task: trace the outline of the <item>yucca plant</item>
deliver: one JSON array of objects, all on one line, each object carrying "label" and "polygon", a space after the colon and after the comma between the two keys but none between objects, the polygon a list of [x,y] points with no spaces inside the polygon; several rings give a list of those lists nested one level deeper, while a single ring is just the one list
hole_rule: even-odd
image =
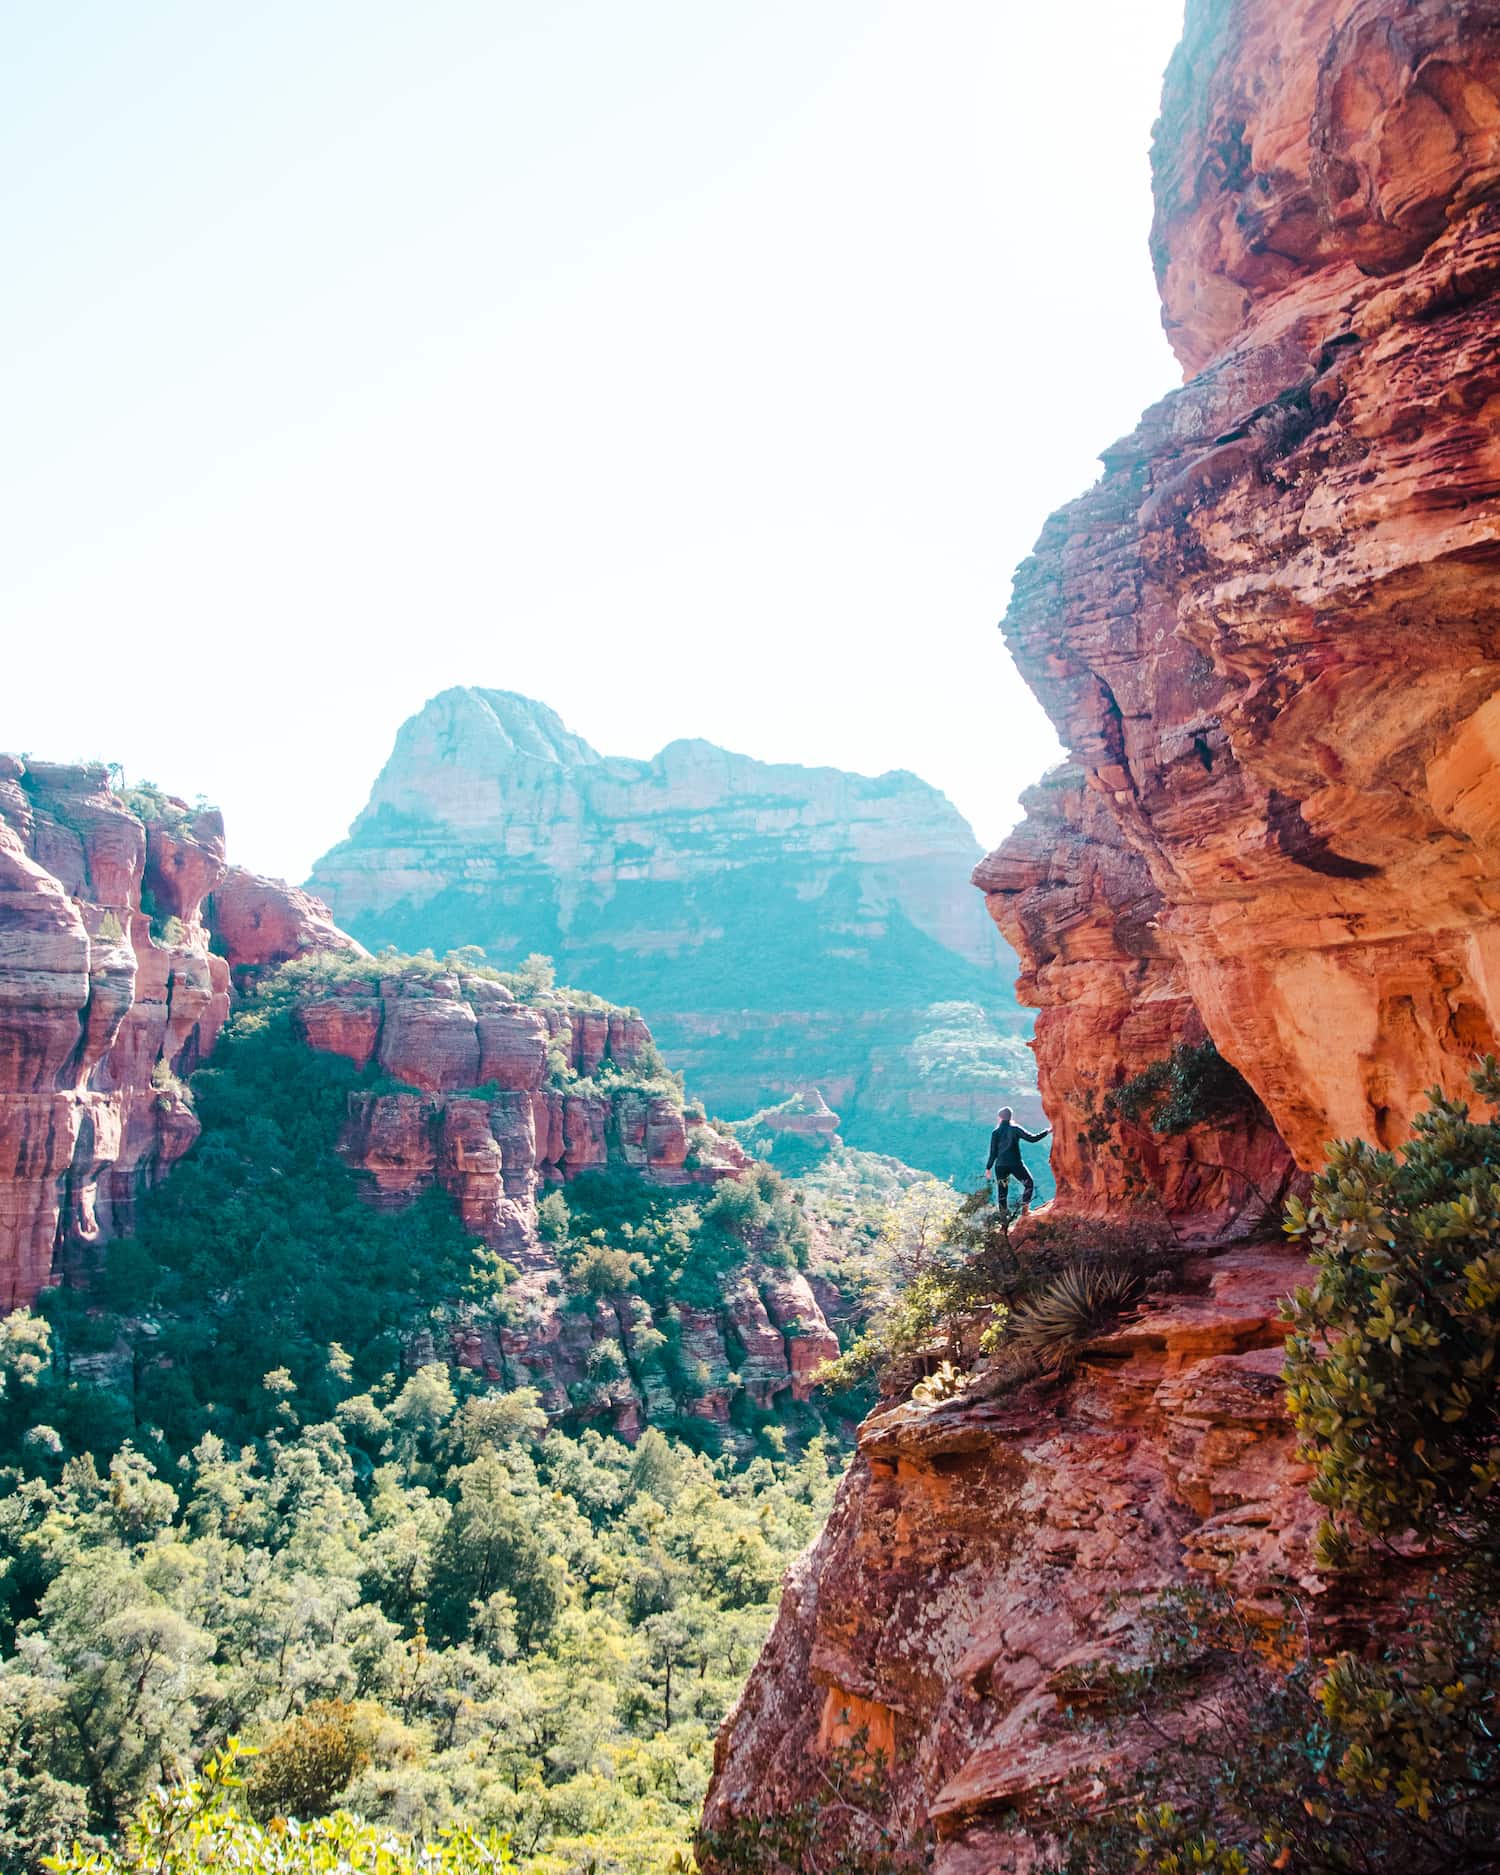
[{"label": "yucca plant", "polygon": [[1062,1374],[1070,1372],[1082,1345],[1111,1325],[1142,1291],[1141,1273],[1131,1268],[1101,1264],[1076,1264],[1059,1273],[1047,1285],[1013,1312],[1006,1341],[1012,1347],[1035,1358],[1044,1370]]}]

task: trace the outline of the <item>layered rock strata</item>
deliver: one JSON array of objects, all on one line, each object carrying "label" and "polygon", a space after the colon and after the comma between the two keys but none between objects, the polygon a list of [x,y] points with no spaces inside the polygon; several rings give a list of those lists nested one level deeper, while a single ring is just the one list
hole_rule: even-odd
[{"label": "layered rock strata", "polygon": [[284,882],[229,865],[217,879],[204,911],[218,949],[231,963],[232,986],[243,994],[255,988],[270,972],[286,962],[320,953],[365,954],[361,945],[336,925],[325,903]]},{"label": "layered rock strata", "polygon": [[537,1257],[536,1203],[545,1188],[607,1166],[631,1169],[655,1185],[711,1184],[750,1164],[733,1140],[700,1126],[690,1146],[683,1102],[674,1092],[639,1082],[652,1032],[634,1013],[549,995],[538,1007],[519,1003],[500,982],[470,974],[413,978],[393,973],[381,978],[345,980],[297,1005],[295,1025],[307,1044],[344,1057],[402,1087],[353,1092],[339,1152],[368,1178],[372,1203],[399,1208],[435,1182],[451,1194],[467,1227],[490,1247],[522,1260]]},{"label": "layered rock strata", "polygon": [[532,950],[554,956],[565,979],[650,1008],[662,1049],[716,1113],[740,1117],[814,1082],[841,1111],[849,1140],[948,1172],[973,1159],[973,1130],[1004,1098],[1035,1113],[1034,1075],[1024,1045],[1027,1025],[1009,990],[1014,960],[962,880],[980,852],[963,819],[941,794],[909,773],[867,778],[838,771],[761,763],[699,741],[674,742],[648,762],[601,756],[542,705],[500,690],[451,689],[408,721],[348,840],[319,860],[311,882],[345,925],[373,946],[483,947],[493,963],[511,966]]},{"label": "layered rock strata", "polygon": [[[172,818],[143,823],[110,791],[106,769],[0,759],[0,1308],[23,1306],[51,1281],[60,1260],[129,1227],[140,1185],[160,1177],[194,1140],[198,1127],[178,1080],[208,1054],[229,1007],[229,965],[210,950],[200,904],[224,870],[222,821],[171,802]],[[142,910],[143,892],[159,909],[155,919]]]},{"label": "layered rock strata", "polygon": [[625,1350],[624,1370],[611,1388],[589,1387],[590,1410],[630,1437],[651,1418],[685,1411],[724,1423],[741,1395],[758,1409],[808,1397],[810,1373],[839,1347],[802,1273],[749,1262],[728,1281],[718,1307],[683,1311],[682,1349],[704,1384],[685,1402],[656,1389],[631,1356],[653,1325],[630,1296],[568,1307],[557,1259],[538,1234],[537,1201],[546,1189],[608,1166],[662,1187],[702,1187],[742,1173],[751,1162],[731,1137],[689,1120],[639,1015],[590,998],[548,993],[528,1007],[491,976],[403,971],[370,959],[307,893],[226,865],[221,817],[150,789],[116,792],[104,767],[65,767],[0,757],[0,1311],[26,1305],[69,1270],[86,1278],[90,1251],[133,1227],[141,1189],[162,1179],[200,1133],[185,1080],[210,1054],[234,998],[292,959],[313,960],[292,1019],[303,1041],[367,1068],[370,1085],[351,1093],[339,1146],[375,1205],[399,1210],[434,1184],[449,1195],[468,1231],[520,1267],[511,1298],[516,1327],[460,1339],[455,1356],[509,1384],[536,1384],[553,1414],[573,1413],[601,1341]]},{"label": "layered rock strata", "polygon": [[[435,1184],[451,1197],[466,1228],[519,1271],[507,1292],[514,1327],[460,1333],[454,1352],[461,1362],[508,1384],[536,1386],[552,1414],[576,1413],[581,1392],[615,1432],[632,1439],[649,1420],[683,1412],[727,1425],[737,1395],[764,1410],[783,1396],[806,1401],[814,1368],[838,1354],[838,1343],[806,1278],[797,1270],[748,1263],[725,1279],[718,1307],[680,1309],[683,1354],[705,1380],[689,1400],[675,1400],[647,1370],[643,1336],[658,1336],[649,1308],[628,1294],[580,1305],[566,1295],[557,1255],[538,1230],[538,1198],[588,1172],[624,1171],[660,1188],[707,1187],[745,1172],[751,1162],[733,1139],[705,1125],[689,1126],[681,1098],[659,1078],[651,1032],[639,1015],[557,992],[525,1005],[493,978],[462,971],[434,976],[370,974],[343,979],[298,1004],[294,1019],[302,1039],[376,1073],[383,1086],[352,1092],[338,1150],[364,1180],[371,1204],[399,1210]],[[606,1341],[623,1352],[622,1370],[608,1386],[588,1385],[592,1358]]]},{"label": "layered rock strata", "polygon": [[1074,1381],[988,1398],[981,1374],[968,1395],[934,1404],[893,1403],[864,1422],[853,1462],[823,1536],[790,1572],[777,1623],[743,1697],[721,1733],[704,1824],[717,1830],[740,1816],[785,1812],[817,1795],[816,1761],[857,1737],[887,1758],[892,1789],[879,1821],[898,1839],[929,1833],[935,1875],[985,1875],[1032,1867],[1055,1791],[1082,1792],[1101,1745],[1065,1720],[1080,1674],[1097,1663],[1131,1664],[1140,1641],[1141,1608],[1154,1597],[1183,1584],[1221,1587],[1252,1612],[1293,1590],[1316,1626],[1326,1589],[1309,1556],[1316,1524],[1283,1405],[1278,1300],[1299,1279],[1300,1259],[1275,1245],[1246,1247],[1186,1266],[1183,1293],[1157,1303],[1086,1349]]},{"label": "layered rock strata", "polygon": [[[1005,638],[1068,748],[1090,801],[1072,816],[1130,852],[1154,896],[1143,1003],[1169,969],[1219,1050],[1250,1082],[1299,1165],[1315,1165],[1330,1135],[1396,1142],[1429,1085],[1461,1092],[1471,1059],[1500,1033],[1500,766],[1500,372],[1495,341],[1500,260],[1500,26],[1486,8],[1317,0],[1286,7],[1239,0],[1190,6],[1186,38],[1170,69],[1155,149],[1155,256],[1169,336],[1192,377],[1109,451],[1099,485],[1051,519],[1017,581]],[[1033,821],[982,865],[978,877],[1044,997],[1051,933],[1068,926],[1073,885],[1027,876],[1042,827]],[[1128,970],[1139,931],[1128,921],[1100,958]],[[1085,1172],[1060,1133],[1059,1184],[1071,1187]]]},{"label": "layered rock strata", "polygon": [[[259,968],[313,948],[359,948],[331,926],[325,907],[275,882],[254,880],[226,865],[222,817],[152,790],[119,793],[102,765],[51,764],[0,755],[0,1309],[27,1305],[73,1260],[132,1226],[140,1190],[160,1179],[193,1143],[199,1131],[183,1081],[209,1055],[230,1008],[232,971]],[[238,903],[249,885],[266,907],[278,906],[276,929],[242,952],[240,923],[216,924],[211,907]]]},{"label": "layered rock strata", "polygon": [[[1210,1039],[1255,1091],[1228,1132],[1206,1127],[1133,1166],[1157,1215],[1229,1225],[1240,1178],[1266,1190],[1342,1133],[1396,1145],[1430,1084],[1461,1093],[1472,1057],[1499,1033],[1497,843],[1500,838],[1500,349],[1500,15],[1432,0],[1191,0],[1156,134],[1154,255],[1170,337],[1191,377],[1106,454],[1101,482],[1050,520],[1017,581],[1005,638],[1067,745],[1071,764],[1028,798],[1026,822],[976,873],[997,920],[1021,953],[1064,1209],[1116,1224],[1139,1210],[1105,1099],[1178,1044]],[[709,1823],[817,1798],[820,1758],[858,1729],[893,1756],[892,1826],[932,1829],[936,1875],[991,1875],[1035,1866],[1052,1799],[1099,1748],[1059,1722],[1088,1660],[1131,1655],[1129,1612],[1110,1597],[1196,1579],[1221,1583],[1246,1610],[1290,1587],[1316,1622],[1327,1595],[1307,1549],[1312,1520],[1283,1412],[1274,1308],[1300,1274],[1295,1258],[1269,1248],[1232,1250],[1187,1271],[1195,1286],[1091,1349],[1066,1393],[893,1406],[870,1421],[827,1532],[791,1578],[776,1632],[720,1742]],[[1148,1749],[1145,1720],[1116,1749]]]},{"label": "layered rock strata", "polygon": [[[656,1333],[649,1309],[634,1296],[601,1297],[584,1308],[567,1299],[556,1253],[538,1231],[537,1198],[587,1172],[625,1171],[656,1187],[710,1187],[751,1164],[734,1139],[701,1124],[690,1129],[679,1094],[656,1078],[651,1029],[634,1013],[560,994],[521,1004],[502,983],[467,970],[445,975],[376,975],[379,959],[368,974],[337,980],[296,1007],[294,1022],[303,1040],[377,1073],[384,1086],[352,1092],[338,1152],[365,1180],[370,1204],[399,1210],[435,1184],[448,1193],[467,1229],[518,1269],[508,1295],[517,1326],[460,1334],[454,1352],[461,1363],[513,1386],[535,1386],[552,1414],[576,1413],[580,1390],[623,1438],[633,1438],[651,1419],[685,1412],[726,1425],[737,1394],[763,1409],[784,1395],[805,1401],[814,1369],[838,1353],[838,1342],[801,1270],[747,1264],[726,1279],[718,1308],[681,1310],[682,1353],[704,1382],[688,1402],[672,1398],[641,1356],[644,1335]],[[622,1370],[606,1388],[584,1388],[602,1341],[622,1349]]]}]

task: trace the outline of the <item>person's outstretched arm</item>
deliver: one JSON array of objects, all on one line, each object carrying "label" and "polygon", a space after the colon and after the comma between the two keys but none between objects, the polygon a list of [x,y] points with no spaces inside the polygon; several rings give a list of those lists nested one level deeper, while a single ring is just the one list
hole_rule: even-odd
[{"label": "person's outstretched arm", "polygon": [[1051,1129],[1043,1129],[1040,1133],[1033,1134],[1022,1131],[1021,1135],[1022,1139],[1029,1143],[1037,1143],[1049,1136]]}]

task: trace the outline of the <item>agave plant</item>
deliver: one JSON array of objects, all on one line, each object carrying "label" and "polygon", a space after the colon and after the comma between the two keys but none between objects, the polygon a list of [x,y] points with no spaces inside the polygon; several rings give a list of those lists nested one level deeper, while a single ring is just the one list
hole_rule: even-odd
[{"label": "agave plant", "polygon": [[1006,1338],[1012,1347],[1034,1356],[1045,1370],[1065,1374],[1071,1370],[1081,1345],[1107,1328],[1140,1294],[1143,1280],[1135,1269],[1100,1264],[1076,1264],[1057,1275],[1040,1291],[1014,1311]]}]

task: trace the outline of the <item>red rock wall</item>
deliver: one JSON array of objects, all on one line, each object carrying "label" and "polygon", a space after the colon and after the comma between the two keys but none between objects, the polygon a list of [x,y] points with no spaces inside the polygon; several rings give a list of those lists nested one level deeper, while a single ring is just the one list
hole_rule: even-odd
[{"label": "red rock wall", "polygon": [[1292,1586],[1316,1624],[1325,1587],[1309,1562],[1315,1522],[1282,1404],[1277,1303],[1304,1267],[1292,1252],[1244,1249],[1188,1266],[1189,1293],[1155,1305],[1136,1322],[1097,1342],[1070,1387],[883,1409],[861,1427],[858,1450],[823,1535],[790,1573],[775,1627],[744,1694],[719,1737],[704,1823],[715,1830],[742,1816],[780,1812],[819,1794],[816,1759],[861,1729],[892,1765],[891,1801],[880,1820],[897,1833],[931,1827],[935,1875],[991,1875],[1032,1868],[1052,1789],[1078,1777],[1100,1748],[1062,1722],[1067,1670],[1092,1661],[1128,1658],[1134,1628],[1128,1596],[1150,1597],[1180,1583],[1219,1584],[1250,1608]]},{"label": "red rock wall", "polygon": [[[1500,379],[1495,292],[1500,264],[1500,27],[1491,8],[1239,1],[1190,7],[1187,36],[1169,74],[1156,148],[1156,257],[1171,338],[1194,376],[1110,450],[1100,484],[1054,517],[1018,577],[1005,638],[1081,770],[1094,822],[1109,818],[1157,896],[1151,936],[1216,1045],[1250,1080],[1300,1165],[1316,1165],[1330,1135],[1397,1140],[1428,1085],[1460,1090],[1473,1055],[1500,1035],[1500,767]],[[1026,928],[1012,882],[1045,828],[1024,828],[979,870],[1003,929]],[[1064,1189],[1082,1174],[1065,1156],[1057,1171]]]},{"label": "red rock wall", "polygon": [[217,876],[204,912],[219,950],[232,961],[233,987],[243,994],[251,989],[270,971],[290,960],[320,951],[364,955],[364,948],[337,926],[322,901],[287,883],[228,865]]},{"label": "red rock wall", "polygon": [[[236,992],[252,990],[277,965],[318,952],[364,956],[316,898],[226,865],[221,817],[165,797],[143,822],[110,787],[104,767],[72,768],[0,757],[0,1312],[26,1304],[104,1240],[131,1229],[140,1188],[161,1178],[199,1135],[191,1103],[178,1083],[209,1055]],[[457,1348],[458,1357],[512,1384],[536,1384],[550,1412],[568,1412],[595,1343],[610,1337],[630,1349],[641,1328],[628,1297],[565,1311],[557,1260],[537,1235],[537,1198],[549,1187],[609,1164],[664,1186],[708,1185],[749,1165],[736,1142],[704,1128],[691,1149],[681,1100],[621,1079],[647,1067],[652,1035],[638,1015],[552,994],[536,1008],[519,1005],[503,985],[475,974],[380,976],[375,966],[303,1001],[295,1018],[305,1041],[377,1070],[387,1087],[352,1094],[340,1150],[366,1178],[371,1203],[399,1208],[436,1183],[451,1196],[468,1230],[522,1267],[515,1293],[523,1328]],[[781,1394],[805,1400],[812,1370],[839,1347],[802,1275],[750,1265],[735,1279],[718,1310],[684,1311],[683,1349],[709,1376],[691,1410],[724,1423],[738,1391],[765,1407]],[[626,1437],[683,1404],[640,1389],[632,1372],[597,1406]]]},{"label": "red rock wall", "polygon": [[[401,976],[347,980],[299,1006],[295,1021],[304,1040],[403,1084],[400,1090],[354,1093],[340,1151],[369,1178],[373,1202],[400,1206],[436,1181],[453,1196],[468,1227],[493,1248],[526,1260],[537,1256],[536,1203],[544,1188],[606,1165],[632,1168],[658,1185],[710,1183],[750,1163],[736,1143],[713,1134],[710,1154],[689,1168],[687,1128],[680,1100],[610,1082],[637,1069],[652,1038],[640,1017],[550,996],[536,1007],[519,1004],[502,984],[470,972],[435,977]],[[580,1078],[575,1086],[556,1082],[554,1063]]]},{"label": "red rock wall", "polygon": [[[230,1007],[232,970],[254,970],[311,948],[354,948],[314,899],[226,867],[221,816],[166,797],[160,812],[142,821],[110,787],[106,768],[40,763],[0,755],[0,1310],[29,1304],[67,1262],[132,1226],[140,1188],[159,1179],[196,1139],[199,1126],[178,1084],[208,1056]],[[268,927],[242,948],[247,920],[212,924],[209,908],[239,904],[252,886]]]},{"label": "red rock wall", "polygon": [[[1100,483],[1050,520],[1016,582],[1005,638],[1068,748],[1071,765],[1029,796],[1025,824],[977,869],[994,915],[1021,951],[1064,1206],[1116,1218],[1133,1197],[1086,1110],[1148,1061],[1206,1032],[1264,1103],[1234,1133],[1164,1143],[1150,1177],[1168,1209],[1224,1226],[1235,1185],[1209,1158],[1259,1181],[1317,1164],[1331,1135],[1398,1141],[1428,1084],[1460,1090],[1473,1055],[1500,1035],[1500,308],[1500,9],[1428,0],[1192,0],[1156,134],[1154,252],[1169,332],[1190,378],[1107,453]],[[1223,1582],[1246,1608],[1290,1582],[1316,1623],[1326,1592],[1308,1557],[1312,1517],[1284,1418],[1274,1304],[1301,1276],[1295,1256],[1270,1248],[1224,1252],[1187,1272],[1194,1288],[1091,1351],[1064,1392],[891,1407],[868,1422],[828,1530],[792,1575],[773,1637],[719,1743],[709,1824],[819,1796],[818,1756],[860,1723],[895,1754],[892,1822],[935,1828],[934,1875],[992,1875],[1035,1867],[1052,1788],[1077,1774],[1091,1748],[1059,1723],[1065,1670],[1129,1645],[1129,1622],[1109,1597],[1196,1578]]]},{"label": "red rock wall", "polygon": [[1033,1043],[1053,1137],[1051,1157],[1058,1184],[1052,1215],[1167,1229],[1178,1240],[1208,1242],[1264,1228],[1279,1215],[1295,1166],[1263,1105],[1252,1096],[1234,1116],[1174,1136],[1156,1132],[1145,1115],[1131,1120],[1113,1102],[1118,1089],[1179,1047],[1200,1045],[1207,1034],[1174,944],[1161,925],[1163,901],[1142,858],[1123,836],[1110,805],[1077,768],[1062,768],[1026,795],[1024,822],[973,874],[1021,961],[1018,998],[1038,1011]]},{"label": "red rock wall", "polygon": [[[601,1299],[586,1310],[567,1306],[557,1256],[537,1231],[537,1201],[548,1190],[598,1168],[629,1170],[657,1186],[709,1185],[742,1172],[751,1163],[735,1141],[705,1129],[690,1147],[682,1104],[673,1094],[631,1087],[628,1076],[644,1067],[652,1033],[640,1017],[552,995],[536,1006],[518,1004],[502,984],[457,970],[450,975],[351,979],[300,1006],[295,1019],[303,1039],[404,1084],[401,1090],[352,1092],[339,1151],[366,1180],[370,1202],[398,1210],[435,1183],[451,1196],[467,1228],[521,1272],[509,1291],[520,1326],[496,1334],[465,1338],[455,1350],[459,1361],[513,1384],[536,1385],[549,1412],[575,1411],[571,1390],[587,1377],[590,1352],[603,1340],[617,1341],[630,1357],[640,1328],[630,1297]],[[760,1408],[784,1394],[805,1401],[813,1369],[838,1353],[838,1341],[801,1273],[751,1264],[729,1278],[717,1309],[681,1309],[683,1356],[708,1374],[703,1391],[687,1403],[654,1393],[635,1365],[605,1393],[590,1389],[591,1411],[631,1438],[650,1420],[686,1410],[727,1425],[733,1396],[742,1391]],[[559,1084],[558,1068],[581,1078]]]},{"label": "red rock wall", "polygon": [[[110,791],[104,768],[31,763],[0,756],[0,1309],[26,1305],[54,1278],[60,1256],[83,1251],[130,1225],[140,1184],[159,1178],[193,1141],[198,1129],[188,1104],[160,1071],[186,1075],[208,1053],[229,1008],[229,965],[211,952],[200,904],[223,870],[223,829],[218,813],[180,811],[171,823],[142,824]],[[156,906],[155,922],[141,910],[143,887]]]}]

